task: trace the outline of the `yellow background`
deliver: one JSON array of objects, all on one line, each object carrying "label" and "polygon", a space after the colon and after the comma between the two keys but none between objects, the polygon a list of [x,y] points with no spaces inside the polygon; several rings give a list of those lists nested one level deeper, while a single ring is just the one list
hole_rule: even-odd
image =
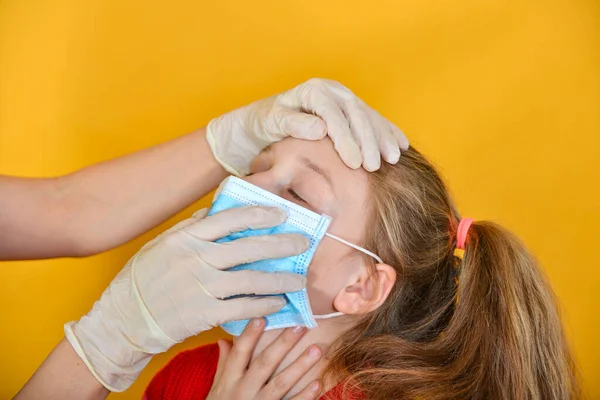
[{"label": "yellow background", "polygon": [[[566,328],[576,351],[590,397],[600,399],[600,267],[597,256],[600,219],[600,6],[597,0],[549,0],[538,2],[522,0],[280,1],[20,0],[0,0],[0,173],[27,176],[53,176],[155,144],[198,128],[224,111],[289,88],[315,76],[339,80],[406,131],[410,138],[443,169],[464,215],[497,220],[517,232],[541,259],[563,304]],[[0,263],[0,399],[12,397],[62,336],[62,324],[85,313],[130,255],[156,233],[158,229],[120,248],[92,258]],[[156,358],[129,392],[111,396],[115,399],[138,399],[151,376],[178,351],[215,338],[207,334]]]}]

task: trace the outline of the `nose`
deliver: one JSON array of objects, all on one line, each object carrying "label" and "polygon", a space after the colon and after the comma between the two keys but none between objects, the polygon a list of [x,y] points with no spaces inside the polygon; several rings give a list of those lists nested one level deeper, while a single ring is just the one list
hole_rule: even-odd
[{"label": "nose", "polygon": [[247,176],[242,179],[267,191],[277,195],[281,197],[281,186],[278,181],[274,175],[271,171],[265,171],[253,175]]}]

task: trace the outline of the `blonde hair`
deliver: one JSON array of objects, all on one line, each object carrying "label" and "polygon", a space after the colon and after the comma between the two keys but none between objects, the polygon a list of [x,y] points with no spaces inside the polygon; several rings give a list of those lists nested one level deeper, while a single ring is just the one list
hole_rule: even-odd
[{"label": "blonde hair", "polygon": [[475,222],[469,230],[463,260],[454,256],[457,226],[460,219],[443,182],[431,164],[415,148],[403,153],[398,164],[382,166],[379,171],[369,174],[372,191],[372,207],[364,245],[396,270],[397,280],[391,294],[380,308],[366,316],[359,324],[341,337],[332,348],[325,376],[325,380],[344,381],[348,390],[357,390],[370,400],[411,399],[538,399],[551,400],[580,398],[575,366],[563,331],[555,297],[536,261],[516,237],[497,225],[489,222]]}]

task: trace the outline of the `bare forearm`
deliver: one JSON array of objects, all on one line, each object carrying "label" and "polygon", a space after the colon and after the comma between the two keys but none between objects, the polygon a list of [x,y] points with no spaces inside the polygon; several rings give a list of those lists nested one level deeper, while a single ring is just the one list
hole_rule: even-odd
[{"label": "bare forearm", "polygon": [[19,400],[54,399],[67,400],[71,399],[84,400],[92,400],[105,399],[110,392],[98,382],[67,341],[63,339],[50,354],[14,399]]},{"label": "bare forearm", "polygon": [[226,175],[226,171],[215,161],[204,137],[204,129],[148,149],[86,168],[69,175],[54,179],[24,179],[0,177],[0,259],[17,259],[88,255],[103,251],[119,245],[150,229],[214,189]]},{"label": "bare forearm", "polygon": [[56,179],[29,179],[0,176],[0,260],[28,258],[40,258],[62,254],[74,246],[65,236],[62,227],[53,222],[63,218],[62,211],[59,207],[55,189]]},{"label": "bare forearm", "polygon": [[60,185],[60,191],[64,193],[65,205],[72,215],[66,228],[70,232],[81,237],[85,242],[82,249],[84,254],[96,253],[119,245],[150,229],[213,190],[227,174],[214,159],[207,144],[202,130],[154,147],[123,157],[87,168],[64,178]]}]

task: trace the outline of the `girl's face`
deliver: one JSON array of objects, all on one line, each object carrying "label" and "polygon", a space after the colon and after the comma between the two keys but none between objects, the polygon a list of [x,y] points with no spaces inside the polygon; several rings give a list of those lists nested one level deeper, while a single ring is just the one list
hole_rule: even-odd
[{"label": "girl's face", "polygon": [[[310,141],[288,138],[271,146],[260,154],[253,162],[250,175],[244,179],[255,185],[317,213],[329,215],[333,219],[328,232],[360,246],[365,230],[368,207],[369,187],[366,173],[363,169],[353,170],[349,168],[342,162],[329,139]],[[317,250],[308,271],[307,282],[308,295],[314,315],[334,313],[333,301],[335,297],[344,287],[344,272],[354,263],[360,262],[362,255],[355,250],[328,237],[324,237]]]}]

